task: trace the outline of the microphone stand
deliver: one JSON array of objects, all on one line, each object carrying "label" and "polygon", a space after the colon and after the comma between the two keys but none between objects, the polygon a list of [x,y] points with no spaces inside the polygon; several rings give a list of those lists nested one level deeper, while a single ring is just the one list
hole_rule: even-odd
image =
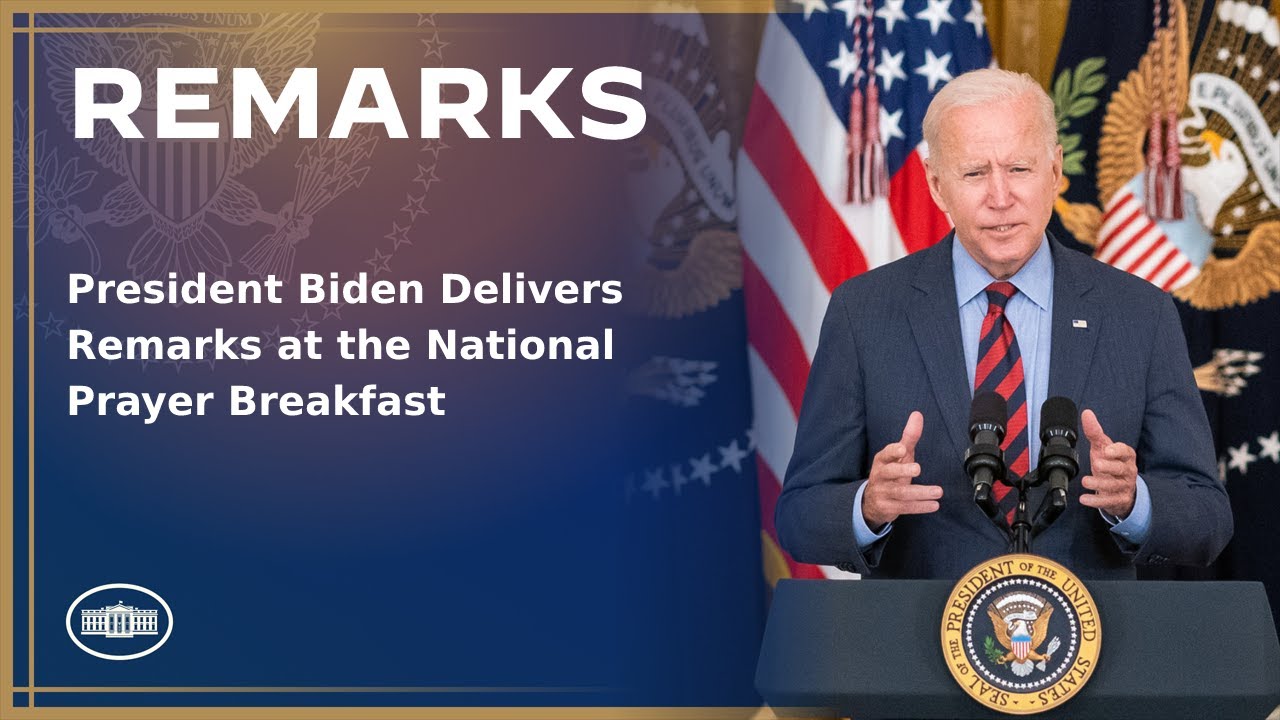
[{"label": "microphone stand", "polygon": [[1032,471],[1010,483],[1006,478],[1006,483],[1011,485],[1018,493],[1018,499],[1013,520],[1009,528],[1010,547],[1012,553],[1022,554],[1031,553],[1031,542],[1034,536],[1033,528],[1028,511],[1027,492],[1030,488],[1040,484],[1036,471]]},{"label": "microphone stand", "polygon": [[[1062,499],[1056,498],[1052,492],[1042,500],[1033,523],[1028,509],[1027,494],[1029,490],[1043,483],[1044,479],[1039,476],[1039,470],[1047,468],[1043,466],[1030,472],[1024,477],[1012,481],[1002,476],[1000,480],[1018,492],[1018,499],[1013,519],[1007,531],[1009,537],[1011,553],[1030,553],[1032,540],[1046,530],[1062,513],[1065,508],[1065,503]],[[997,518],[993,518],[999,528],[1004,529]]]}]

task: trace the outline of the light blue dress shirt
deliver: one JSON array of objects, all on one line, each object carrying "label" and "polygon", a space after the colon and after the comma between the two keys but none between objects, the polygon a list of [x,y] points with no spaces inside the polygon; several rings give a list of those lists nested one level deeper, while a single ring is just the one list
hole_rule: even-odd
[{"label": "light blue dress shirt", "polygon": [[[1027,399],[1029,458],[1033,469],[1038,462],[1040,446],[1039,430],[1040,408],[1047,398],[1050,360],[1053,272],[1052,254],[1046,236],[1036,252],[1019,271],[1008,280],[1019,289],[1006,304],[1006,316],[1014,329],[1022,358]],[[988,309],[985,288],[996,280],[970,256],[958,240],[953,243],[953,267],[967,375],[972,383],[976,370],[980,330]],[[1151,513],[1149,492],[1144,480],[1138,476],[1134,509],[1123,521],[1101,512],[1113,532],[1139,546],[1149,534]],[[887,535],[893,523],[886,524],[877,534],[867,526],[861,509],[865,482],[854,497],[853,516],[855,540],[861,550]],[[922,473],[927,479],[928,471],[922,467]]]}]

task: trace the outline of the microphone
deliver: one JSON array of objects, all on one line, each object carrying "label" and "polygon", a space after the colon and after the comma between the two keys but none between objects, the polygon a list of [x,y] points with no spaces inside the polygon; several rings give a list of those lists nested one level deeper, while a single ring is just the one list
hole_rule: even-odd
[{"label": "microphone", "polygon": [[1069,399],[1060,396],[1048,398],[1042,406],[1040,417],[1041,425],[1040,437],[1042,444],[1037,473],[1042,477],[1048,477],[1049,492],[1040,510],[1036,525],[1042,527],[1050,525],[1066,509],[1068,484],[1079,471],[1078,453],[1075,448],[1078,439],[1077,406]]},{"label": "microphone", "polygon": [[1005,399],[995,392],[986,391],[975,396],[971,404],[970,429],[971,446],[967,449],[964,458],[964,466],[973,483],[974,501],[989,518],[994,518],[999,511],[991,488],[995,481],[1003,478],[1005,473],[1004,457],[1000,446],[1006,431],[1007,405]]}]

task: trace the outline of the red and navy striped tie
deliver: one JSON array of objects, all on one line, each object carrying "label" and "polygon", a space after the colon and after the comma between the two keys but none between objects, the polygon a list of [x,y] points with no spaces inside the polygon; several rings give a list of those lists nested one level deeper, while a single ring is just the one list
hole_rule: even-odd
[{"label": "red and navy striped tie", "polygon": [[[984,391],[994,391],[1006,399],[1010,412],[1003,447],[1010,476],[1022,477],[1029,471],[1029,455],[1026,394],[1023,365],[1014,330],[1005,313],[1006,304],[1018,289],[1010,282],[995,282],[987,286],[988,310],[981,327],[978,355],[974,384],[974,395]],[[1008,485],[999,482],[994,489],[994,495],[1008,522],[1011,526],[1017,499]]]}]

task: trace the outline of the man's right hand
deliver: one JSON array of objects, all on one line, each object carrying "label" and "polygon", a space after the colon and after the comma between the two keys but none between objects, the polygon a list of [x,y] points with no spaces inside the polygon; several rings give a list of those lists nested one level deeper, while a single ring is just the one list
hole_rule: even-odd
[{"label": "man's right hand", "polygon": [[920,475],[921,469],[914,459],[915,448],[923,429],[923,415],[915,410],[910,416],[899,441],[885,446],[875,457],[862,497],[862,514],[869,528],[877,532],[886,524],[895,521],[899,515],[932,513],[939,509],[939,500],[943,493],[939,485],[916,485],[911,481]]}]

